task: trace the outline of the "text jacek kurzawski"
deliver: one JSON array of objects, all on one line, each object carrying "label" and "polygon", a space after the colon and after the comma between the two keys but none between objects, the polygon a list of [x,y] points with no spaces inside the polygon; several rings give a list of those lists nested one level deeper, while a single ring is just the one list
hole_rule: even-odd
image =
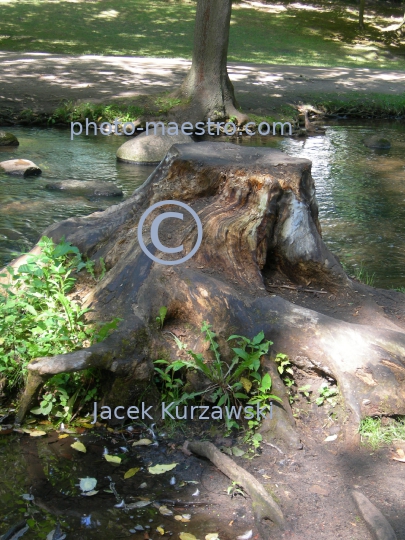
[{"label": "text jacek kurzawski", "polygon": [[[218,406],[176,406],[175,401],[167,404],[164,401],[161,406],[161,419],[167,418],[183,420],[188,419],[208,420],[239,419],[252,419],[256,416],[257,420],[264,419],[269,408],[263,407],[248,405],[243,407],[241,406],[222,407]],[[146,407],[143,402],[138,406],[131,406],[127,408],[120,406],[113,408],[106,406],[101,406],[98,413],[98,403],[94,401],[93,418],[92,424],[96,423],[98,414],[99,416],[101,420],[110,420],[115,419],[122,420],[126,419],[137,420],[143,420],[147,419],[154,420],[150,413],[153,406]],[[272,417],[272,405],[270,402],[270,417]]]}]

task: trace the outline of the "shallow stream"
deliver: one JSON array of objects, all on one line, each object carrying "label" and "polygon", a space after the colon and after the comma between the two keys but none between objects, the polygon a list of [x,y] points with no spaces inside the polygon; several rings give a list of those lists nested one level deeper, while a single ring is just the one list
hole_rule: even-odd
[{"label": "shallow stream", "polygon": [[[309,158],[313,163],[312,173],[315,180],[324,241],[351,271],[363,272],[363,278],[374,276],[374,284],[384,288],[405,287],[405,126],[399,122],[382,122],[358,121],[352,124],[345,122],[331,124],[325,135],[299,139],[275,137],[255,137],[243,139],[243,144],[262,145],[278,148],[291,155]],[[116,136],[78,136],[71,142],[69,130],[13,128],[12,132],[20,139],[20,147],[0,149],[0,161],[19,157],[33,160],[44,171],[40,177],[28,178],[0,175],[0,266],[12,259],[14,251],[28,250],[50,223],[72,216],[85,215],[117,203],[121,199],[113,198],[92,199],[44,189],[47,182],[70,179],[109,181],[119,186],[127,198],[154,170],[149,166],[134,166],[116,161],[115,154],[124,139]],[[377,133],[388,138],[393,146],[388,150],[371,150],[363,145],[364,136]]]}]

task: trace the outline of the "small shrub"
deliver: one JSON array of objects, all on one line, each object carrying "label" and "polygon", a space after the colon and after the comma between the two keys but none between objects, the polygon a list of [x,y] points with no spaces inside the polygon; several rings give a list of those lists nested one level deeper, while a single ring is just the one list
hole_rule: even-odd
[{"label": "small shrub", "polygon": [[[102,340],[118,325],[118,318],[100,327],[88,324],[85,319],[85,314],[90,310],[82,308],[80,304],[67,296],[74,286],[76,280],[73,273],[89,265],[84,263],[78,249],[63,240],[56,246],[50,238],[42,237],[39,244],[42,249],[41,255],[29,255],[25,263],[17,268],[7,267],[6,273],[0,277],[8,277],[9,284],[0,284],[0,373],[6,376],[8,390],[22,385],[26,374],[26,366],[33,358],[64,354]],[[93,372],[57,375],[51,378],[44,387],[44,391],[40,407],[34,411],[38,414],[50,414],[56,407],[63,418],[71,417],[73,406],[77,399],[84,396],[88,401],[95,393],[84,382],[94,382],[95,376]]]}]

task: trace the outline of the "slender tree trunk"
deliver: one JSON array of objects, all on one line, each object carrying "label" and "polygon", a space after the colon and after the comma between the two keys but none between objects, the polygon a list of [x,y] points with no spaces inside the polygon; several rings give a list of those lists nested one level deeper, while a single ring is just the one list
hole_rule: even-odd
[{"label": "slender tree trunk", "polygon": [[359,26],[360,30],[363,30],[364,28],[364,16],[365,4],[365,0],[359,0]]},{"label": "slender tree trunk", "polygon": [[218,120],[232,117],[236,117],[240,123],[246,120],[245,116],[238,111],[233,86],[229,78],[227,70],[227,59],[232,0],[197,0],[197,6],[192,63],[191,68],[177,94],[188,101],[190,106],[186,110],[184,116],[186,121],[212,120]]}]

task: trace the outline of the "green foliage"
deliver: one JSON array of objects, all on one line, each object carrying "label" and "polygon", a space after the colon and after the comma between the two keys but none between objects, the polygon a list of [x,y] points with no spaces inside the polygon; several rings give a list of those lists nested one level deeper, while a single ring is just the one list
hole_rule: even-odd
[{"label": "green foliage", "polygon": [[[79,372],[67,373],[63,373],[55,375],[44,385],[40,399],[40,405],[30,410],[30,412],[37,415],[41,414],[50,417],[56,417],[57,423],[64,422],[70,423],[86,403],[97,400],[97,396],[100,379],[98,371],[93,369],[89,369]],[[74,406],[78,402],[79,406],[74,414]]]},{"label": "green foliage", "polygon": [[[165,370],[154,367],[163,382],[163,395],[173,400],[177,404],[192,400],[199,396],[209,395],[211,401],[220,407],[231,407],[244,401],[249,405],[257,404],[261,407],[270,410],[270,400],[282,400],[271,393],[272,380],[267,372],[263,377],[260,373],[260,358],[267,353],[271,342],[265,341],[263,332],[261,332],[251,340],[243,336],[235,335],[230,336],[227,341],[238,340],[238,347],[233,348],[234,356],[229,365],[222,360],[215,334],[208,323],[204,322],[201,330],[205,335],[205,340],[209,342],[209,349],[213,356],[212,362],[206,362],[202,354],[187,350],[190,359],[179,359],[172,363],[165,360],[157,360],[154,364],[162,364],[166,366]],[[183,383],[182,378],[173,375],[183,368],[194,370],[203,374],[211,383],[205,390],[188,394],[181,390]],[[227,429],[240,427],[235,420],[224,415]],[[180,350],[187,348],[179,339],[175,337],[176,342]]]},{"label": "green foliage", "polygon": [[308,401],[310,398],[310,394],[311,392],[310,387],[311,389],[310,385],[305,385],[299,388],[298,387],[298,392],[299,392],[304,395],[307,399]]},{"label": "green foliage", "polygon": [[[133,122],[146,112],[141,106],[131,104],[125,101],[106,104],[96,103],[76,103],[72,101],[66,100],[60,106],[56,108],[53,114],[49,117],[48,122],[50,125],[57,123],[70,124],[70,122],[80,122],[84,123],[87,119],[92,122],[108,122],[113,123],[116,118],[123,122]],[[95,132],[89,127],[90,134]]]},{"label": "green foliage", "polygon": [[[78,249],[63,240],[56,246],[50,238],[42,237],[39,244],[42,250],[40,255],[28,255],[25,263],[17,268],[8,267],[2,277],[8,278],[8,284],[0,284],[0,373],[6,376],[9,390],[22,384],[28,362],[34,358],[67,353],[105,338],[111,330],[115,329],[120,319],[116,319],[100,327],[87,325],[84,315],[89,311],[67,296],[72,289],[76,281],[72,274],[87,265],[82,260]],[[71,417],[73,406],[77,398],[84,395],[84,388],[81,373],[53,376],[45,386],[45,392],[39,408],[34,411],[38,414],[50,414],[57,407],[64,409],[63,418]],[[92,392],[88,389],[86,396]],[[90,378],[94,380],[94,374]]]},{"label": "green foliage", "polygon": [[294,372],[292,368],[292,364],[289,359],[287,355],[283,353],[278,353],[275,358],[275,362],[278,364],[277,368],[280,375],[285,385],[289,388],[294,384],[294,380],[289,378],[288,375],[294,376]]},{"label": "green foliage", "polygon": [[405,440],[405,416],[401,416],[396,419],[390,418],[385,426],[382,423],[382,418],[377,418],[367,417],[362,420],[359,427],[359,432],[363,441],[369,444],[374,450],[385,444],[390,444],[395,440]]},{"label": "green foliage", "polygon": [[100,274],[96,277],[95,270],[95,262],[91,260],[82,261],[78,263],[76,271],[80,271],[84,268],[91,276],[95,281],[101,281],[104,277],[106,273],[106,269],[104,260],[101,256],[99,260],[100,270]]},{"label": "green foliage", "polygon": [[388,95],[381,93],[369,93],[366,100],[362,92],[351,91],[348,95],[343,97],[337,96],[332,96],[329,94],[312,94],[310,101],[314,107],[330,115],[345,115],[350,117],[375,118],[397,117],[405,115],[405,95]]},{"label": "green foliage", "polygon": [[163,306],[159,308],[159,316],[156,317],[156,321],[161,329],[162,327],[163,329],[164,322],[167,312],[167,307]]},{"label": "green foliage", "polygon": [[242,486],[240,486],[237,482],[233,481],[231,485],[227,489],[227,494],[231,496],[231,498],[232,498],[239,494],[246,498],[246,495]]},{"label": "green foliage", "polygon": [[375,278],[375,273],[369,274],[367,270],[366,271],[361,263],[360,267],[355,268],[354,271],[354,277],[359,281],[367,285],[372,287],[374,286]]},{"label": "green foliage", "polygon": [[325,401],[329,403],[332,407],[336,407],[337,401],[336,397],[339,393],[338,389],[336,388],[331,388],[327,386],[324,386],[320,388],[319,393],[319,397],[315,399],[315,403],[319,406],[323,405]]},{"label": "green foliage", "polygon": [[[48,124],[70,124],[70,122],[80,122],[84,124],[86,120],[97,123],[106,122],[113,124],[116,118],[120,123],[129,122],[133,122],[141,117],[148,116],[156,116],[165,119],[165,115],[174,107],[182,103],[181,99],[173,98],[169,93],[163,93],[158,95],[142,96],[128,100],[119,100],[109,103],[79,103],[68,100],[62,102],[48,119]],[[94,134],[94,128],[89,127],[89,132]],[[31,117],[27,117],[25,122],[29,123]]]}]

